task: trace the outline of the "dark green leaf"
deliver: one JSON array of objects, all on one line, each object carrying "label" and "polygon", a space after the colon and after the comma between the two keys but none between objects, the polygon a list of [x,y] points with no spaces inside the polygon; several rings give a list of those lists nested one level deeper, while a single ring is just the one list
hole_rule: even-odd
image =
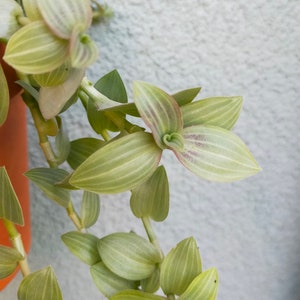
[{"label": "dark green leaf", "polygon": [[0,279],[2,279],[8,276],[12,273],[14,272],[18,265],[18,261],[23,259],[22,255],[16,250],[13,248],[8,247],[0,245]]},{"label": "dark green leaf", "polygon": [[172,96],[176,101],[179,105],[180,106],[186,105],[187,104],[193,101],[200,91],[201,89],[201,87],[196,87],[198,88],[185,89],[187,90],[180,91],[172,95]]},{"label": "dark green leaf", "polygon": [[71,141],[70,146],[70,152],[68,156],[67,160],[70,166],[74,169],[75,169],[94,152],[104,145],[104,142],[101,140],[93,138],[82,138],[75,140]]}]

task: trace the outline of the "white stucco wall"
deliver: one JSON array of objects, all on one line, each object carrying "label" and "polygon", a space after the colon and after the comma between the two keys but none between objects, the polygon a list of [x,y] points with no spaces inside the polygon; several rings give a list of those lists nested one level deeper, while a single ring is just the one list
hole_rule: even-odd
[{"label": "white stucco wall", "polygon": [[[163,249],[167,251],[185,237],[194,236],[198,242],[205,269],[215,265],[219,271],[220,280],[219,299],[264,300],[300,300],[300,199],[300,137],[299,124],[300,104],[299,100],[300,60],[299,50],[300,6],[297,0],[254,1],[179,0],[123,1],[113,0],[109,3],[115,13],[114,18],[92,28],[92,34],[101,49],[98,62],[88,73],[90,78],[94,80],[115,68],[119,70],[131,96],[131,82],[137,78],[157,85],[171,92],[200,85],[204,88],[198,98],[220,95],[244,95],[243,111],[234,131],[245,141],[262,167],[263,172],[244,181],[228,184],[212,183],[197,178],[182,167],[172,155],[166,155],[164,160],[169,176],[171,191],[171,204],[170,215],[166,222],[154,224]],[[32,185],[33,243],[29,259],[32,269],[36,270],[50,263],[55,269],[66,300],[102,299],[91,280],[88,268],[69,253],[60,240],[60,235],[73,229],[63,209],[53,205]],[[131,215],[128,205],[129,193],[116,196],[103,196],[100,220],[91,232],[101,236],[116,231],[134,230],[144,235],[142,225]],[[70,138],[78,137],[90,132],[79,104],[64,116],[69,119]],[[36,149],[37,137],[31,124],[29,130],[31,168],[44,165],[42,154]],[[15,300],[20,276],[0,295],[0,300]]]}]

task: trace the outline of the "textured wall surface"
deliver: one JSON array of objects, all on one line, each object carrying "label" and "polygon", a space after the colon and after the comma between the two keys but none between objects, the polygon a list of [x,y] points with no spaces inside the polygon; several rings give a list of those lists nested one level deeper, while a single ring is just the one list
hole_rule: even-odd
[{"label": "textured wall surface", "polygon": [[[165,223],[154,224],[163,249],[167,251],[185,237],[194,236],[198,242],[205,269],[215,265],[219,269],[220,286],[218,299],[227,300],[267,300],[300,300],[300,199],[300,135],[299,127],[300,101],[300,56],[299,48],[300,8],[298,0],[254,1],[178,0],[125,1],[111,0],[110,5],[115,13],[114,18],[94,27],[92,33],[100,49],[100,57],[95,66],[88,71],[89,78],[94,80],[115,68],[119,70],[131,96],[131,82],[136,79],[151,82],[171,92],[190,87],[203,86],[200,98],[221,95],[244,95],[244,106],[240,118],[234,130],[246,143],[262,167],[264,171],[246,180],[229,184],[211,183],[195,177],[181,166],[172,155],[167,154],[163,160],[169,175],[171,190],[171,212]],[[102,299],[91,280],[88,268],[68,253],[60,239],[60,235],[73,229],[63,209],[51,203],[32,185],[33,243],[29,259],[32,269],[36,270],[50,263],[55,269],[66,300]],[[133,230],[144,235],[142,224],[131,215],[129,208],[129,193],[115,196],[102,196],[101,217],[92,232],[100,236],[116,231],[126,231]],[[89,130],[79,104],[63,115],[67,121],[71,139],[86,134],[94,135]],[[45,165],[41,152],[36,148],[37,139],[35,131],[30,123],[30,159],[32,167]],[[1,300],[17,300],[16,288],[20,280],[20,275],[0,296]]]}]

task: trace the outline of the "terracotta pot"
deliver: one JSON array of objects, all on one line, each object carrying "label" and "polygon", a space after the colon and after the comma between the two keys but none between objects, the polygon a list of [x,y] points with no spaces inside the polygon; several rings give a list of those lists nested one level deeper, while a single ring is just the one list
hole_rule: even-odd
[{"label": "terracotta pot", "polygon": [[[23,174],[28,168],[27,130],[26,113],[26,107],[21,98],[21,87],[14,83],[17,78],[14,70],[10,68],[3,62],[2,58],[4,51],[4,46],[0,43],[0,54],[1,64],[8,80],[10,96],[10,106],[7,120],[0,128],[0,166],[5,166],[13,185],[22,207],[24,218],[25,226],[21,227],[17,227],[22,236],[22,238],[26,252],[28,253],[31,241],[30,224],[30,213],[29,190],[29,183],[27,179]],[[10,244],[9,238],[1,220],[0,221],[0,244],[9,246]],[[10,282],[17,272],[16,272],[4,280],[0,280],[0,291]]]}]

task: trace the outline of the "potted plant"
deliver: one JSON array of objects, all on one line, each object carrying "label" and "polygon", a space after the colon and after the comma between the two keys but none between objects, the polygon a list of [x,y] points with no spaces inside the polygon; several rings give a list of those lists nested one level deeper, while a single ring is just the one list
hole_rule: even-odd
[{"label": "potted plant", "polygon": [[[89,266],[92,278],[99,291],[110,300],[153,299],[217,299],[218,276],[216,268],[202,270],[202,262],[195,239],[190,237],[181,241],[167,254],[163,253],[151,224],[164,221],[168,217],[170,196],[167,173],[160,161],[163,151],[172,151],[182,165],[198,176],[213,181],[233,181],[242,179],[258,172],[260,167],[241,139],[231,131],[237,121],[242,103],[242,97],[218,97],[196,100],[200,87],[169,93],[151,84],[140,81],[133,82],[133,101],[128,101],[127,93],[119,73],[115,70],[103,76],[94,85],[85,75],[86,68],[91,66],[97,57],[97,46],[86,32],[95,16],[104,12],[102,7],[88,0],[65,0],[57,2],[50,0],[3,0],[1,13],[2,21],[6,26],[2,26],[0,34],[6,46],[3,60],[18,73],[18,84],[22,89],[22,97],[29,110],[37,131],[39,143],[49,167],[40,167],[26,171],[25,176],[38,186],[54,203],[65,209],[76,230],[62,234],[62,241],[72,253]],[[0,277],[4,278],[13,272],[19,264],[24,277],[18,291],[18,300],[62,299],[62,293],[51,265],[41,270],[29,270],[22,240],[16,225],[24,223],[22,210],[5,166],[0,166],[0,217],[12,241],[11,246],[0,246]],[[148,240],[132,232],[118,232],[99,237],[91,234],[86,230],[95,224],[98,217],[100,205],[99,194],[116,194],[131,191],[130,204],[133,215],[143,222]],[[70,141],[66,133],[67,121],[61,113],[68,109],[78,100],[84,106],[91,128],[98,134],[97,138],[85,137]],[[81,210],[77,213],[72,202],[70,190],[83,190]],[[0,119],[5,119],[9,100],[7,92],[4,88],[1,92]],[[6,75],[0,72],[2,85],[6,86]],[[133,116],[141,120],[136,123],[126,116]],[[95,4],[98,12],[93,14]]]}]

